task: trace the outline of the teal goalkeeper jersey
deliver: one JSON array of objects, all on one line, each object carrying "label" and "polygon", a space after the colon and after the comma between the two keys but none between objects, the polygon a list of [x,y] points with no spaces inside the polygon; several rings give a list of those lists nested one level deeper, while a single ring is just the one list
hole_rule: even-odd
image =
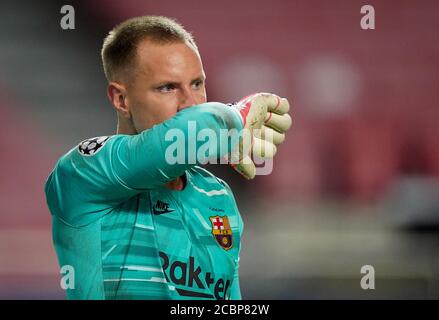
[{"label": "teal goalkeeper jersey", "polygon": [[[47,181],[45,187],[47,202],[53,218],[53,239],[60,266],[69,266],[74,272],[74,289],[66,289],[68,299],[241,299],[238,271],[243,223],[231,190],[225,182],[195,164],[181,163],[169,164],[165,156],[167,148],[176,141],[167,141],[166,134],[172,128],[181,130],[184,135],[184,150],[188,151],[189,122],[196,120],[195,135],[206,127],[219,135],[221,129],[242,129],[242,121],[233,109],[221,103],[208,103],[182,110],[172,118],[137,135],[117,135],[87,139],[71,150],[59,160]],[[203,153],[204,159],[219,158],[233,146],[234,141],[211,142],[218,144]],[[187,181],[184,189],[180,191],[167,189],[164,184],[181,176]],[[199,150],[206,141],[196,141],[194,149]]]}]

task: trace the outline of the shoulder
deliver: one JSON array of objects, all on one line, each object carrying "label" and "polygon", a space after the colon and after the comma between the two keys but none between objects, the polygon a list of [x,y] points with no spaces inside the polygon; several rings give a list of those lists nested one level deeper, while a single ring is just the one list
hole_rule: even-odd
[{"label": "shoulder", "polygon": [[109,154],[112,150],[112,146],[120,139],[121,135],[110,135],[108,136],[99,136],[85,139],[80,142],[73,147],[65,154],[59,159],[57,163],[55,168],[59,169],[78,168],[83,168],[84,166],[91,165],[98,163],[102,161],[102,159],[107,159]]},{"label": "shoulder", "polygon": [[83,171],[88,173],[96,167],[103,161],[98,158],[109,158],[105,151],[114,139],[114,136],[100,136],[98,137],[89,138],[80,142],[69,150],[69,151],[59,158],[53,170],[48,177],[46,184],[46,192],[48,189],[49,185],[53,185],[58,186],[76,177],[85,177]]},{"label": "shoulder", "polygon": [[47,203],[52,214],[58,216],[69,223],[76,224],[78,220],[79,213],[86,212],[88,205],[91,209],[91,203],[100,196],[97,191],[105,189],[104,176],[110,167],[111,158],[106,150],[111,150],[110,146],[116,138],[113,136],[101,136],[83,140],[71,149],[59,159],[46,181],[44,188]]}]

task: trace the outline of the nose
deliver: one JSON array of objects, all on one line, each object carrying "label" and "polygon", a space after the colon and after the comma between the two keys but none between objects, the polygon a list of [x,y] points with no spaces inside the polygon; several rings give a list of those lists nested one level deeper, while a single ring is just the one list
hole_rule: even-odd
[{"label": "nose", "polygon": [[183,88],[183,90],[181,90],[181,94],[179,104],[179,111],[189,107],[197,104],[197,103],[193,90],[190,88]]}]

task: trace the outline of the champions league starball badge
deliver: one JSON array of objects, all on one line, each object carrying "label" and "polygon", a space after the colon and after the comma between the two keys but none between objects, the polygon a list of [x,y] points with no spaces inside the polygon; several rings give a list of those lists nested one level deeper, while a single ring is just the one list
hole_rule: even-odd
[{"label": "champions league starball badge", "polygon": [[101,136],[103,137],[98,137],[92,138],[85,140],[79,144],[78,149],[79,153],[85,156],[92,156],[96,154],[104,145],[108,140],[109,140],[110,136]]}]

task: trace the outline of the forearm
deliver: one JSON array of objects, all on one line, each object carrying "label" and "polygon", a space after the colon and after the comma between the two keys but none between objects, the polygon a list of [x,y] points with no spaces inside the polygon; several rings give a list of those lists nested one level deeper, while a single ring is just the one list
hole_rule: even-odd
[{"label": "forearm", "polygon": [[239,132],[242,128],[242,122],[238,114],[231,108],[221,103],[207,103],[202,105],[191,107],[180,112],[174,117],[135,136],[124,137],[127,141],[122,140],[114,150],[114,159],[120,159],[121,164],[116,170],[120,178],[133,188],[147,188],[168,182],[183,174],[183,172],[192,166],[201,163],[205,163],[207,159],[218,159],[231,151],[234,142],[237,142],[237,135],[233,139],[221,133],[222,129],[226,132],[235,129]]}]

